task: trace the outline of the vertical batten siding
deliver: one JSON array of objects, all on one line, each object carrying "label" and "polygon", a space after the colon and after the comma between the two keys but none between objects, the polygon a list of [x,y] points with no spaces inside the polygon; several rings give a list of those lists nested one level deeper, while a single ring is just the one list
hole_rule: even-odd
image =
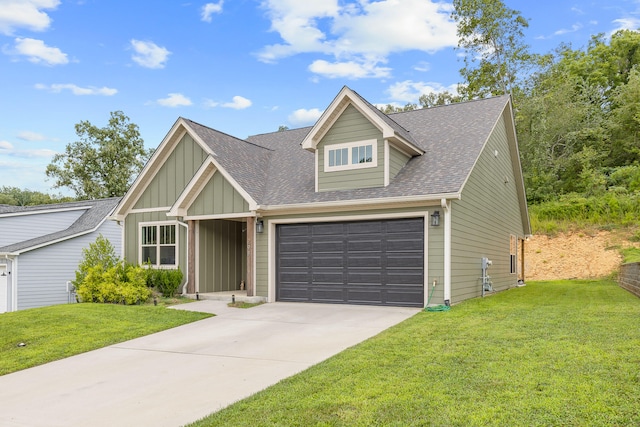
[{"label": "vertical batten siding", "polygon": [[239,289],[240,282],[244,280],[246,284],[246,224],[242,222],[222,220],[200,221],[198,254],[200,259],[199,266],[199,292],[211,292],[230,291]]},{"label": "vertical batten siding", "polygon": [[[505,125],[503,116],[497,125],[478,161],[463,191],[461,200],[452,202],[452,303],[481,295],[481,259],[486,256],[493,262],[488,271],[492,281],[494,290],[505,290],[517,283],[517,274],[510,274],[510,234],[523,237],[524,227],[519,209],[519,202]],[[497,149],[498,155],[494,154]]]},{"label": "vertical batten siding", "polygon": [[140,198],[133,207],[136,209],[146,209],[173,205],[179,196],[207,157],[207,153],[188,135],[185,135],[177,145],[167,159],[162,165]]},{"label": "vertical batten siding", "polygon": [[409,160],[411,158],[394,147],[390,146],[389,149],[389,170],[390,180],[392,180],[400,171]]},{"label": "vertical batten siding", "polygon": [[235,188],[219,173],[215,173],[188,209],[188,216],[228,214],[231,213],[245,213],[249,212],[249,204]]},{"label": "vertical batten siding", "polygon": [[75,280],[75,273],[82,258],[82,249],[87,248],[101,234],[111,242],[118,256],[120,256],[121,240],[121,230],[117,223],[108,220],[95,232],[91,233],[31,251],[19,255],[18,288],[18,310],[67,303],[69,295],[66,291],[66,282]]},{"label": "vertical batten siding", "polygon": [[[317,146],[318,176],[318,187],[319,191],[374,187],[380,187],[384,185],[384,164],[386,160],[384,154],[384,143],[381,131],[377,128],[353,106],[348,106]],[[342,171],[324,172],[324,146],[361,141],[373,139],[377,140],[377,163],[377,167]]]},{"label": "vertical batten siding", "polygon": [[86,212],[86,208],[77,210],[58,212],[50,212],[39,214],[34,214],[15,216],[8,216],[0,217],[0,247],[26,241],[31,239],[67,229],[81,216]]},{"label": "vertical batten siding", "polygon": [[256,233],[256,239],[255,243],[256,247],[256,281],[255,285],[256,295],[266,297],[268,296],[268,276],[269,272],[268,253],[268,243],[269,221],[266,217],[263,221],[264,221],[263,233]]},{"label": "vertical batten siding", "polygon": [[[428,236],[429,240],[428,245],[428,274],[424,273],[427,284],[425,291],[427,299],[432,290],[432,286],[434,279],[438,282],[434,291],[430,304],[444,304],[444,228],[442,223],[437,227],[432,227],[428,220]],[[432,207],[429,212],[430,215],[436,210],[442,211],[439,207]]]}]

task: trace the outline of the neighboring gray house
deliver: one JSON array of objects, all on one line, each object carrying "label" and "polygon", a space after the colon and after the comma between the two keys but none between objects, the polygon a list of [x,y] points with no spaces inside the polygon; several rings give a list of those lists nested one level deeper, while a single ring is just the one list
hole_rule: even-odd
[{"label": "neighboring gray house", "polygon": [[124,227],[124,258],[131,263],[149,262],[159,268],[180,268],[186,272],[186,293],[205,293],[238,290],[244,282],[248,295],[262,296],[268,301],[315,302],[423,307],[433,289],[432,304],[454,303],[484,294],[484,290],[504,290],[524,279],[524,242],[531,233],[510,97],[506,96],[394,114],[387,116],[352,90],[344,86],[313,127],[257,135],[240,139],[179,117],[119,205],[114,216]]},{"label": "neighboring gray house", "polygon": [[122,231],[118,224],[106,219],[114,210],[121,198],[104,199],[25,207],[0,205],[0,313],[44,306],[66,303],[73,300],[67,288],[67,282],[75,279],[75,272],[82,257],[82,249],[87,247],[101,234],[111,241],[119,257],[121,251]]}]

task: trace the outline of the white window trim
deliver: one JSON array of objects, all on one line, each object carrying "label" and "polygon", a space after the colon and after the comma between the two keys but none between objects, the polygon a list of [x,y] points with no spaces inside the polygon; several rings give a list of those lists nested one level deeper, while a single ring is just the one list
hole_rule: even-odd
[{"label": "white window trim", "polygon": [[[162,269],[175,269],[179,267],[179,227],[177,221],[153,221],[151,222],[140,222],[138,225],[138,262],[142,267],[149,264],[143,263],[142,256],[142,228],[145,227],[152,226],[175,225],[175,264],[156,264],[150,265],[151,268]],[[156,247],[161,247],[157,242]]]},{"label": "white window trim", "polygon": [[[324,172],[332,172],[339,171],[360,169],[377,167],[378,164],[377,159],[378,149],[377,144],[378,142],[375,138],[370,140],[366,140],[347,143],[327,145],[324,146]],[[352,147],[371,145],[372,147],[372,162],[352,164]],[[334,166],[329,166],[329,151],[343,149],[348,148],[348,162],[346,165]]]}]

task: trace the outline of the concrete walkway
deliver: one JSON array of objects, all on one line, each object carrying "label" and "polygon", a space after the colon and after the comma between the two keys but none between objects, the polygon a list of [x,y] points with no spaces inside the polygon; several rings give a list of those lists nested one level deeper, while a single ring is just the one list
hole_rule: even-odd
[{"label": "concrete walkway", "polygon": [[216,313],[215,317],[0,377],[0,425],[4,427],[109,426],[180,426],[197,420],[238,400],[242,399],[332,356],[416,314],[419,309],[322,304],[270,303],[248,309],[229,308],[222,301],[200,301],[175,307],[181,309]]}]

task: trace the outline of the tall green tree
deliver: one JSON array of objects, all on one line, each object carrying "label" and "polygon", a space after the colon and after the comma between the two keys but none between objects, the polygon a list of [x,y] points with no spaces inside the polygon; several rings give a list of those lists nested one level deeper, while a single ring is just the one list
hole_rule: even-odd
[{"label": "tall green tree", "polygon": [[21,189],[17,187],[5,186],[0,186],[0,204],[3,204],[17,206],[26,206],[50,204],[74,201],[73,198],[60,195],[52,195],[27,189]]},{"label": "tall green tree", "polygon": [[465,81],[457,91],[467,99],[512,93],[521,73],[534,63],[534,58],[529,52],[529,48],[524,42],[524,31],[528,26],[528,21],[518,11],[508,8],[501,0],[453,0],[454,10],[451,16],[457,25],[458,48],[464,50],[464,66],[460,72]]},{"label": "tall green tree", "polygon": [[55,180],[54,188],[67,187],[74,191],[78,199],[93,199],[120,196],[124,195],[134,179],[144,166],[152,152],[146,150],[137,125],[130,122],[129,118],[121,111],[110,112],[110,118],[107,126],[102,128],[95,126],[88,121],[82,121],[74,126],[79,140],[67,145],[64,153],[55,155],[46,170],[47,176]]}]

